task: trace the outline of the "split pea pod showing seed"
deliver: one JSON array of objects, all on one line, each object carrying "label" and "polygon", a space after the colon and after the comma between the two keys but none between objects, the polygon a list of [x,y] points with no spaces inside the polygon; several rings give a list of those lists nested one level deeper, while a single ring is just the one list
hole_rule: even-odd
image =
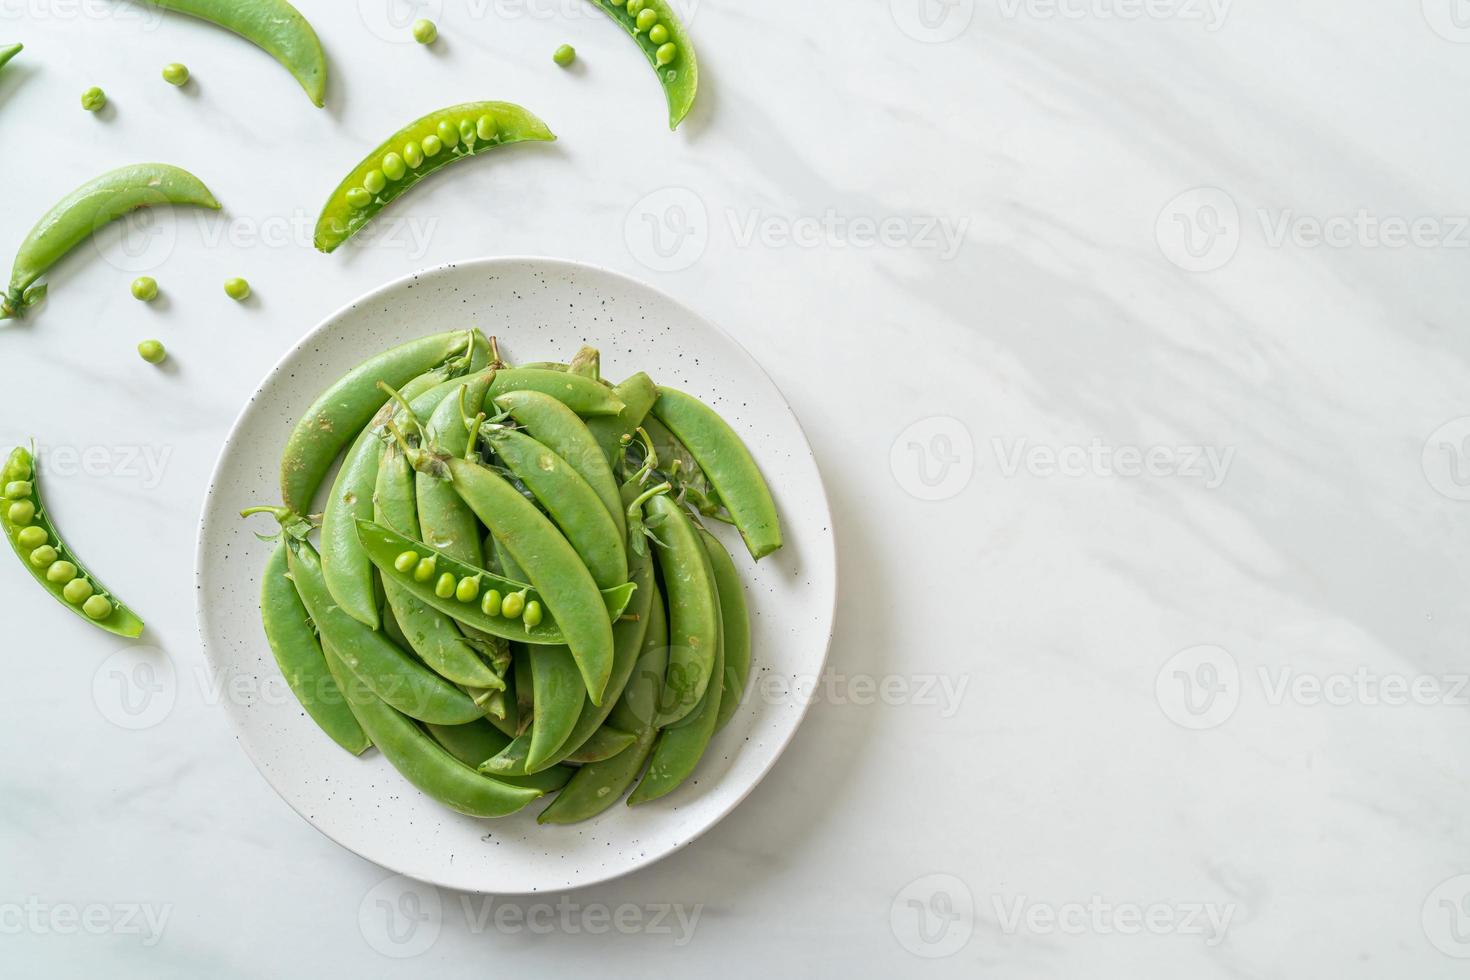
[{"label": "split pea pod showing seed", "polygon": [[528,141],[553,141],[557,139],[540,119],[526,109],[508,102],[471,102],[438,110],[410,123],[368,154],[332,193],[323,208],[315,229],[314,244],[319,251],[330,253],[367,224],[377,214],[426,176],[453,162],[499,146]]},{"label": "split pea pod showing seed", "polygon": [[201,180],[184,170],[166,164],[139,164],[116,169],[89,181],[63,198],[39,219],[17,251],[8,290],[0,302],[0,319],[20,317],[44,296],[46,285],[36,283],[65,255],[105,225],[139,208],[164,205],[189,205],[218,210],[221,206]]},{"label": "split pea pod showing seed", "polygon": [[591,0],[627,31],[644,53],[657,75],[668,102],[670,130],[676,129],[692,108],[698,88],[698,65],[693,46],[672,5],[665,0]]},{"label": "split pea pod showing seed", "polygon": [[327,71],[326,59],[317,35],[303,15],[285,0],[147,0],[151,5],[193,16],[220,26],[255,44],[273,57],[294,76],[316,106],[323,106]]},{"label": "split pea pod showing seed", "polygon": [[30,573],[52,597],[92,624],[117,635],[130,638],[140,636],[144,623],[92,575],[63,542],[48,518],[40,495],[39,478],[33,454],[20,446],[12,451],[0,473],[3,495],[0,499],[0,525],[15,552]]}]

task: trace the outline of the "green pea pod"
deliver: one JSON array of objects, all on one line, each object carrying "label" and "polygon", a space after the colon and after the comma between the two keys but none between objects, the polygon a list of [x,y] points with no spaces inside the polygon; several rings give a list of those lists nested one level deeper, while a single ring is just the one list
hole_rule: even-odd
[{"label": "green pea pod", "polygon": [[[417,473],[416,482],[420,534],[422,540],[437,550],[467,564],[478,566],[484,564],[478,520],[448,482],[424,473]],[[482,406],[495,372],[485,372],[458,387],[431,416],[428,429],[439,450],[449,455],[464,456],[470,446],[470,434],[464,414],[465,406]]]},{"label": "green pea pod", "polygon": [[555,759],[576,725],[582,705],[586,698],[577,663],[570,650],[565,645],[534,648],[530,655],[530,662],[534,709],[526,765],[527,773],[543,770]]},{"label": "green pea pod", "polygon": [[[424,602],[393,579],[384,577],[383,589],[389,605],[412,650],[440,676],[459,684],[482,690],[503,690],[504,682],[478,655],[446,614]],[[382,526],[410,529],[417,529],[413,468],[397,446],[392,446],[383,454],[373,498],[375,520]],[[438,583],[430,579],[426,584],[433,586]]]},{"label": "green pea pod", "polygon": [[[542,592],[527,583],[500,576],[486,569],[468,565],[384,526],[368,521],[358,521],[359,534],[371,560],[381,573],[385,583],[390,581],[464,625],[504,639],[536,645],[564,644],[567,640],[555,612]],[[417,581],[412,573],[398,570],[396,561],[411,551],[419,561],[431,559],[438,575],[450,571],[458,580],[471,579],[479,582],[479,594],[475,600],[465,601],[456,596],[442,597],[435,593],[436,580]],[[546,610],[543,620],[534,626],[527,626],[523,620],[484,613],[483,599],[492,590],[503,596],[523,592],[526,604],[539,601]],[[637,589],[632,582],[599,594],[601,617],[609,624],[624,613]],[[596,633],[579,621],[576,629]]]},{"label": "green pea pod", "polygon": [[315,229],[314,245],[321,252],[331,253],[410,188],[430,174],[455,161],[500,146],[529,141],[553,141],[557,139],[539,118],[520,106],[504,102],[471,102],[441,109],[413,121],[372,151],[335,189],[324,206]]},{"label": "green pea pod", "polygon": [[[677,475],[681,488],[685,493],[698,498],[712,497],[714,492],[702,469],[687,448],[652,414],[648,414],[641,425],[648,436],[658,461],[658,468],[672,477]],[[658,396],[655,389],[655,402]]]},{"label": "green pea pod", "polygon": [[668,103],[670,130],[676,129],[692,108],[698,88],[698,63],[692,43],[671,4],[665,0],[593,0],[593,2],[626,30],[642,50],[657,74]]},{"label": "green pea pod", "polygon": [[576,765],[583,765],[606,761],[627,749],[635,742],[636,738],[632,733],[623,731],[608,725],[604,725],[579,747],[566,757],[566,762]]},{"label": "green pea pod", "polygon": [[558,456],[596,492],[614,521],[620,541],[626,533],[624,506],[618,484],[606,455],[586,424],[562,402],[544,393],[532,391],[519,391],[502,395],[494,400],[495,405],[506,412],[526,429],[530,435]]},{"label": "green pea pod", "polygon": [[688,719],[702,700],[715,673],[714,666],[721,633],[719,605],[709,559],[693,523],[686,512],[666,495],[652,498],[647,505],[651,521],[658,521],[655,532],[664,547],[654,549],[661,569],[668,606],[670,641],[669,664],[658,727],[673,727]]},{"label": "green pea pod", "polygon": [[652,750],[657,733],[655,718],[668,656],[668,637],[662,597],[656,595],[651,605],[649,623],[640,657],[634,675],[610,716],[610,723],[634,734],[635,742],[622,752],[603,761],[587,764],[580,768],[555,799],[538,817],[538,823],[569,824],[589,819],[605,811],[620,799],[637,778]]},{"label": "green pea pod", "polygon": [[600,350],[584,345],[567,365],[567,372],[597,381],[601,378]]},{"label": "green pea pod", "polygon": [[261,590],[261,606],[264,629],[277,664],[286,682],[307,713],[332,740],[354,755],[361,755],[371,745],[330,672],[305,607],[288,575],[288,545],[282,540],[267,564]]},{"label": "green pea pod", "polygon": [[[384,449],[383,428],[394,416],[396,406],[392,402],[383,407],[349,449],[328,497],[322,523],[319,549],[325,580],[334,599],[350,615],[374,629],[379,623],[372,565],[357,536],[356,519],[373,517],[372,497]],[[453,390],[442,384],[463,369],[475,370],[483,366],[487,351],[477,343],[468,359],[430,371],[405,385],[399,394],[419,413],[434,412],[434,404],[444,400]]]},{"label": "green pea pod", "polygon": [[326,57],[316,34],[303,14],[284,0],[146,0],[153,5],[197,17],[229,30],[267,52],[293,75],[317,107],[323,106],[327,72]]},{"label": "green pea pod", "polygon": [[497,540],[523,569],[543,600],[547,613],[555,619],[565,642],[576,659],[592,702],[601,704],[611,674],[614,650],[611,623],[603,597],[579,555],[550,521],[506,480],[489,468],[453,458],[446,463],[455,488]]},{"label": "green pea pod", "polygon": [[0,69],[23,49],[23,45],[19,43],[0,47]]},{"label": "green pea pod", "polygon": [[748,449],[735,431],[712,409],[697,399],[671,388],[661,387],[652,412],[692,453],[732,517],[750,552],[757,560],[781,548],[782,536],[776,506],[765,481]]},{"label": "green pea pod", "polygon": [[595,490],[562,458],[542,443],[519,431],[498,427],[487,427],[486,440],[502,463],[524,484],[547,511],[580,557],[599,589],[612,588],[628,580],[627,557],[624,537]]},{"label": "green pea pod", "polygon": [[[399,711],[423,721],[444,724],[464,724],[483,716],[480,710],[470,698],[377,632],[358,622],[336,606],[325,586],[317,555],[307,542],[291,539],[288,561],[292,579],[313,622],[318,626],[324,647],[330,645],[358,678],[380,698]],[[364,723],[364,728],[380,747],[371,727]]]},{"label": "green pea pod", "polygon": [[477,331],[454,331],[419,338],[368,359],[322,393],[302,416],[289,436],[281,465],[282,500],[296,514],[307,514],[320,484],[336,458],[388,401],[388,396],[379,386],[380,381],[397,390],[430,370],[462,357],[485,340]]},{"label": "green pea pod", "polygon": [[41,497],[38,468],[32,452],[19,446],[10,454],[3,468],[3,478],[0,482],[0,524],[12,548],[35,580],[54,598],[87,622],[116,635],[131,638],[140,636],[144,623],[96,579],[63,541],[50,520]]},{"label": "green pea pod", "polygon": [[624,404],[612,390],[596,381],[561,370],[523,367],[499,371],[488,393],[490,401],[512,392],[526,390],[538,391],[555,397],[581,416],[616,416],[625,408]]},{"label": "green pea pod", "polygon": [[639,372],[612,389],[615,396],[624,403],[624,408],[615,416],[588,419],[585,424],[616,473],[616,468],[625,451],[621,440],[626,436],[631,436],[643,424],[657,397],[657,389],[647,374]]},{"label": "green pea pod", "polygon": [[[426,728],[439,744],[467,766],[476,767],[487,758],[496,754],[509,744],[510,739],[485,720],[461,726],[425,725]],[[510,785],[530,787],[546,793],[556,792],[568,782],[576,770],[569,766],[556,766],[528,776],[493,777]]]},{"label": "green pea pod", "polygon": [[45,285],[35,285],[42,276],[75,247],[114,220],[143,207],[167,205],[191,205],[219,211],[220,205],[200,179],[178,167],[162,164],[140,164],[118,168],[94,178],[67,195],[41,217],[18,249],[7,293],[0,301],[0,319],[20,317],[44,295]]},{"label": "green pea pod", "polygon": [[723,674],[721,702],[716,724],[717,731],[725,726],[740,705],[749,674],[751,658],[750,626],[743,585],[732,559],[720,541],[703,528],[698,533],[709,557],[720,604],[723,639]]},{"label": "green pea pod", "polygon": [[327,663],[364,731],[394,767],[413,785],[432,798],[457,811],[473,817],[488,818],[504,816],[516,812],[544,794],[539,790],[524,786],[514,786],[483,776],[457,759],[412,721],[378,696],[346,665],[346,660],[328,639],[323,648]]}]

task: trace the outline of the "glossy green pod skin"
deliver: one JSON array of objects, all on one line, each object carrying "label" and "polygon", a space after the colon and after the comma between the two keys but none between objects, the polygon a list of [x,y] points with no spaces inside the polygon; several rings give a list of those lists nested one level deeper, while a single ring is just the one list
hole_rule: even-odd
[{"label": "glossy green pod skin", "polygon": [[[0,500],[0,526],[18,558],[45,591],[76,615],[92,625],[121,637],[136,638],[144,628],[144,622],[97,580],[61,538],[50,520],[41,496],[38,470],[33,454],[22,446],[12,451],[4,465],[0,488],[6,494]],[[86,582],[91,591],[75,602],[67,600],[63,590],[75,579]],[[95,596],[107,604],[106,614],[98,617],[83,610]],[[18,496],[8,496],[12,487],[26,491]],[[70,570],[70,577],[59,580],[61,570]],[[93,603],[92,610],[97,613],[100,603]],[[35,544],[24,539],[35,538]]]},{"label": "glossy green pod skin", "polygon": [[716,724],[717,731],[725,726],[741,703],[748,678],[751,660],[751,638],[749,618],[742,581],[731,557],[718,539],[703,528],[698,532],[709,558],[720,605],[723,636],[723,670],[721,702]]},{"label": "glossy green pod skin", "polygon": [[379,386],[380,381],[397,390],[424,373],[462,357],[486,341],[477,331],[453,331],[419,338],[372,357],[356,367],[322,393],[303,414],[289,435],[281,464],[282,499],[287,509],[305,516],[320,485],[335,459],[356,437],[390,398]]},{"label": "glossy green pod skin", "polygon": [[[600,383],[584,377],[550,369],[522,367],[499,371],[488,393],[490,401],[512,392],[524,390],[538,391],[558,399],[580,416],[589,417],[615,416],[626,407],[613,391]],[[487,404],[487,412],[493,409],[493,405]]]},{"label": "glossy green pod skin", "polygon": [[[667,0],[644,0],[639,10],[652,10],[657,17],[656,23],[668,32],[668,40],[661,45],[649,37],[653,27],[643,31],[637,23],[637,13],[629,13],[627,0],[591,0],[630,35],[644,53],[657,75],[668,104],[670,130],[677,129],[694,104],[698,86],[698,62],[693,46],[681,22]],[[659,51],[666,45],[673,45],[675,53],[670,61],[661,61]]]},{"label": "glossy green pod skin", "polygon": [[409,718],[382,700],[348,669],[340,655],[329,641],[323,644],[324,654],[334,677],[345,692],[348,703],[367,735],[389,761],[410,783],[435,800],[461,813],[478,818],[501,817],[518,811],[544,794],[539,790],[524,786],[514,786],[483,776],[456,758]]},{"label": "glossy green pod skin", "polygon": [[626,436],[631,437],[644,422],[657,397],[657,388],[646,373],[639,372],[615,387],[613,393],[625,406],[616,416],[587,419],[585,425],[601,449],[616,475],[625,450],[621,440]]},{"label": "glossy green pod skin", "polygon": [[261,606],[264,629],[277,664],[288,685],[308,715],[334,742],[354,755],[361,755],[371,744],[330,672],[305,607],[288,576],[287,544],[283,540],[277,546],[267,564],[261,590]]},{"label": "glossy green pod skin", "polygon": [[[486,759],[499,753],[512,741],[487,721],[479,721],[460,726],[425,725],[425,727],[438,743],[463,763],[474,768]],[[510,785],[529,787],[545,793],[556,792],[568,782],[576,770],[569,766],[556,766],[534,774],[523,776],[498,776],[492,777]]]},{"label": "glossy green pod skin", "polygon": [[[425,473],[419,473],[415,476],[420,537],[430,547],[469,565],[482,566],[484,561],[478,520],[448,482]],[[486,372],[455,389],[432,414],[428,426],[431,440],[440,452],[455,456],[465,456],[471,438],[463,412],[471,412],[471,421],[484,401],[495,373]]]},{"label": "glossy green pod skin", "polygon": [[555,759],[576,725],[583,703],[587,700],[577,663],[570,650],[563,646],[540,647],[531,651],[530,664],[534,706],[526,766],[528,773],[543,770]]},{"label": "glossy green pod skin", "polygon": [[11,45],[0,47],[0,69],[15,56],[23,50],[23,44],[16,43]]},{"label": "glossy green pod skin", "polygon": [[330,253],[421,180],[451,163],[499,146],[529,141],[555,141],[555,135],[532,112],[511,103],[490,101],[466,103],[441,109],[413,121],[368,154],[340,183],[325,203],[315,228],[314,245],[321,252]]},{"label": "glossy green pod skin", "polygon": [[712,409],[696,398],[674,389],[661,386],[652,412],[692,454],[727,509],[753,557],[758,560],[782,547],[782,535],[776,507],[768,486],[748,449],[735,431]]},{"label": "glossy green pod skin", "polygon": [[630,747],[637,739],[632,733],[626,732],[609,725],[605,725],[600,728],[578,748],[566,756],[565,762],[576,765],[583,765],[606,761]]},{"label": "glossy green pod skin", "polygon": [[171,165],[152,163],[121,167],[98,176],[67,195],[41,217],[18,248],[8,289],[0,304],[0,319],[20,317],[44,295],[45,285],[36,286],[37,281],[67,253],[109,223],[139,208],[166,205],[196,206],[217,211],[221,206],[206,186],[194,175]]},{"label": "glossy green pod skin", "polygon": [[505,394],[493,400],[496,407],[507,412],[538,441],[567,463],[596,493],[613,519],[620,541],[627,531],[619,484],[604,452],[588,426],[562,402],[547,394],[531,391],[519,391]]},{"label": "glossy green pod skin", "polygon": [[659,727],[677,726],[690,717],[705,695],[715,675],[715,661],[721,635],[719,604],[709,560],[694,524],[682,507],[666,496],[652,498],[647,505],[651,521],[656,521],[655,532],[663,546],[653,549],[660,567],[668,606],[670,643],[669,666],[660,710]]},{"label": "glossy green pod skin", "polygon": [[323,106],[327,73],[326,58],[316,33],[303,15],[285,0],[146,0],[152,5],[193,16],[225,28],[266,51],[293,75],[317,108]]}]

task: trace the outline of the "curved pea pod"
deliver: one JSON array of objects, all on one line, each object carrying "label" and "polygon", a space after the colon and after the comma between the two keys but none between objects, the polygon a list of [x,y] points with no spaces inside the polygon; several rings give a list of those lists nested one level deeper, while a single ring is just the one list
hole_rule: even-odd
[{"label": "curved pea pod", "polygon": [[146,0],[153,5],[206,20],[234,33],[267,52],[293,75],[315,105],[323,107],[327,70],[326,57],[316,34],[302,13],[284,0]]},{"label": "curved pea pod", "polygon": [[657,388],[646,373],[639,372],[612,389],[614,394],[625,406],[616,416],[591,418],[585,424],[612,467],[616,467],[625,452],[622,440],[625,436],[631,436],[643,424],[657,397]]},{"label": "curved pea pod", "polygon": [[782,536],[776,506],[760,470],[740,437],[713,409],[691,396],[662,385],[652,412],[691,452],[727,509],[753,557],[758,560],[782,547]]},{"label": "curved pea pod", "polygon": [[[530,584],[498,575],[486,569],[466,564],[382,525],[360,520],[358,524],[359,534],[370,559],[382,574],[385,584],[390,581],[464,625],[502,639],[535,645],[565,644],[566,635],[543,593]],[[432,560],[436,576],[448,572],[461,582],[467,579],[479,582],[479,593],[474,599],[464,600],[457,595],[442,597],[435,592],[436,578],[421,582],[395,566],[397,561],[410,551],[417,556],[417,561]],[[484,611],[484,598],[492,590],[505,597],[513,593],[523,593],[526,604],[539,601],[546,610],[541,622],[533,626],[526,625],[524,619],[488,614]],[[598,593],[600,617],[609,623],[621,616],[635,594],[636,587],[632,582]]]},{"label": "curved pea pod", "polygon": [[612,390],[598,382],[566,371],[541,368],[522,367],[503,370],[498,373],[488,393],[488,399],[493,400],[511,392],[527,390],[538,391],[556,398],[580,416],[615,416],[626,407]]},{"label": "curved pea pod", "polygon": [[322,393],[301,417],[288,438],[280,469],[283,503],[297,514],[306,514],[317,491],[336,457],[388,401],[388,396],[379,386],[380,381],[397,390],[430,370],[470,354],[486,341],[476,330],[440,333],[411,341],[368,359]]},{"label": "curved pea pod", "polygon": [[608,760],[630,747],[637,739],[633,734],[608,725],[600,728],[578,748],[566,757],[566,762],[576,765],[585,765]]},{"label": "curved pea pod", "polygon": [[261,606],[264,629],[277,664],[288,685],[309,716],[336,743],[354,755],[361,755],[371,744],[346,702],[343,694],[330,672],[306,610],[288,575],[287,543],[281,541],[267,564],[261,590]]},{"label": "curved pea pod", "polygon": [[523,568],[550,615],[555,618],[564,642],[577,660],[590,699],[600,705],[612,671],[614,647],[611,623],[602,594],[576,551],[549,520],[501,476],[488,468],[453,458],[447,464],[455,488],[490,531],[497,542]]},{"label": "curved pea pod", "polygon": [[554,141],[556,137],[537,116],[519,106],[504,102],[487,101],[460,104],[431,112],[404,127],[367,155],[335,189],[324,206],[315,229],[314,246],[322,252],[332,252],[410,188],[429,175],[451,163],[500,146],[529,141]]},{"label": "curved pea pod", "polygon": [[456,758],[409,718],[384,701],[347,667],[346,660],[329,640],[322,646],[327,663],[364,731],[389,761],[410,783],[435,800],[457,811],[473,817],[493,818],[515,813],[543,795],[542,791],[526,786],[515,786],[483,776]]},{"label": "curved pea pod", "polygon": [[[380,634],[353,619],[336,606],[325,586],[316,552],[304,541],[291,540],[288,561],[291,577],[312,620],[318,627],[324,648],[330,645],[355,676],[388,705],[418,720],[443,724],[463,724],[483,716],[473,700]],[[362,725],[376,744],[380,744],[369,725]]]},{"label": "curved pea pod", "polygon": [[535,772],[545,768],[555,759],[576,725],[582,705],[587,698],[576,660],[566,646],[549,646],[532,649],[529,657],[534,706],[526,766],[527,772]]},{"label": "curved pea pod", "polygon": [[135,210],[149,206],[186,205],[218,210],[221,206],[201,180],[186,171],[170,165],[153,163],[125,166],[100,175],[77,188],[48,210],[30,231],[17,252],[7,293],[0,301],[0,319],[20,317],[44,296],[46,286],[35,283],[71,250],[111,222]]},{"label": "curved pea pod", "polygon": [[526,486],[550,515],[577,553],[599,589],[613,588],[627,581],[627,557],[624,537],[597,493],[566,461],[542,443],[517,430],[490,427],[485,439],[502,463]]},{"label": "curved pea pod", "polygon": [[562,460],[589,485],[603,503],[613,520],[621,540],[626,531],[623,502],[618,483],[606,456],[590,429],[574,412],[558,399],[540,392],[524,390],[501,395],[494,400],[495,406],[507,412],[528,431],[530,435]]},{"label": "curved pea pod", "polygon": [[692,521],[680,505],[663,495],[647,501],[651,522],[657,521],[655,532],[664,547],[654,549],[662,575],[668,607],[670,642],[669,664],[660,710],[659,727],[674,727],[689,718],[706,694],[716,673],[714,664],[721,637],[720,609],[709,559]]},{"label": "curved pea pod", "polygon": [[48,517],[40,492],[39,474],[33,454],[23,447],[16,447],[7,458],[0,481],[0,524],[12,548],[35,580],[54,598],[82,619],[110,633],[129,638],[139,637],[144,627],[143,621],[96,579],[62,540]]},{"label": "curved pea pod", "polygon": [[657,75],[668,104],[670,130],[676,129],[690,111],[696,98],[698,83],[698,63],[692,43],[671,4],[664,0],[641,0],[636,6],[625,0],[592,0],[595,4],[626,30],[644,53]]},{"label": "curved pea pod", "polygon": [[0,47],[0,69],[23,49],[23,44],[16,43],[11,45]]},{"label": "curved pea pod", "polygon": [[538,817],[538,823],[569,824],[589,819],[605,811],[618,801],[637,778],[650,754],[657,735],[655,716],[667,664],[668,642],[667,626],[662,597],[655,594],[642,650],[633,676],[610,716],[610,724],[633,734],[636,740],[624,751],[603,761],[589,763],[580,768],[555,799]]},{"label": "curved pea pod", "polygon": [[[417,473],[416,478],[419,529],[422,540],[437,550],[467,564],[478,566],[485,564],[478,520],[448,482],[425,473]],[[494,373],[486,372],[456,388],[433,413],[428,425],[433,441],[443,453],[464,457],[471,439],[464,411],[476,412],[483,403]]]},{"label": "curved pea pod", "polygon": [[731,557],[718,539],[703,528],[698,532],[709,558],[720,604],[723,639],[723,673],[721,702],[715,730],[723,729],[740,705],[749,674],[751,658],[750,625],[743,584]]},{"label": "curved pea pod", "polygon": [[[433,738],[460,761],[473,768],[488,758],[498,754],[511,740],[487,721],[479,721],[460,726],[425,725]],[[498,776],[492,777],[514,786],[525,786],[549,793],[557,791],[568,782],[576,770],[568,766],[556,766],[534,774],[522,776]]]}]

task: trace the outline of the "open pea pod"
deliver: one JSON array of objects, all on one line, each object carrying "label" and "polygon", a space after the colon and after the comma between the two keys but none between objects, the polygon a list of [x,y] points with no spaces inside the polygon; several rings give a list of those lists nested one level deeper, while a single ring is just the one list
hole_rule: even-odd
[{"label": "open pea pod", "polygon": [[225,28],[266,51],[293,75],[317,107],[323,106],[327,71],[326,58],[316,33],[302,14],[285,0],[147,0],[151,5],[197,17]]},{"label": "open pea pod", "polygon": [[0,524],[14,551],[31,574],[51,596],[89,623],[114,634],[130,638],[140,636],[144,623],[92,575],[62,540],[49,519],[40,495],[38,474],[33,453],[19,446],[10,455],[3,469],[3,497],[0,501]]},{"label": "open pea pod", "polygon": [[670,130],[676,129],[692,108],[698,88],[698,64],[693,46],[682,24],[667,0],[591,0],[628,32],[644,53],[657,74],[668,103]]},{"label": "open pea pod", "polygon": [[487,101],[466,103],[437,110],[410,123],[373,150],[341,181],[324,206],[315,229],[314,244],[319,251],[330,253],[355,234],[376,215],[421,180],[449,164],[493,148],[526,141],[553,141],[557,138],[538,117],[522,107],[506,102]]},{"label": "open pea pod", "polygon": [[[357,520],[359,537],[370,559],[383,576],[425,603],[463,624],[504,639],[536,645],[557,645],[566,642],[561,629],[535,587],[459,561],[426,545],[373,522]],[[485,599],[492,591],[502,598],[520,594],[522,609],[537,601],[545,611],[539,623],[527,626],[524,618],[484,612]],[[636,584],[628,583],[601,593],[610,621],[617,620],[628,606],[636,589]],[[442,597],[436,587],[445,574],[452,575],[457,591]],[[423,562],[430,562],[428,577],[421,580],[415,573]],[[461,594],[456,586],[468,580],[477,583],[472,596],[468,587]]]}]

